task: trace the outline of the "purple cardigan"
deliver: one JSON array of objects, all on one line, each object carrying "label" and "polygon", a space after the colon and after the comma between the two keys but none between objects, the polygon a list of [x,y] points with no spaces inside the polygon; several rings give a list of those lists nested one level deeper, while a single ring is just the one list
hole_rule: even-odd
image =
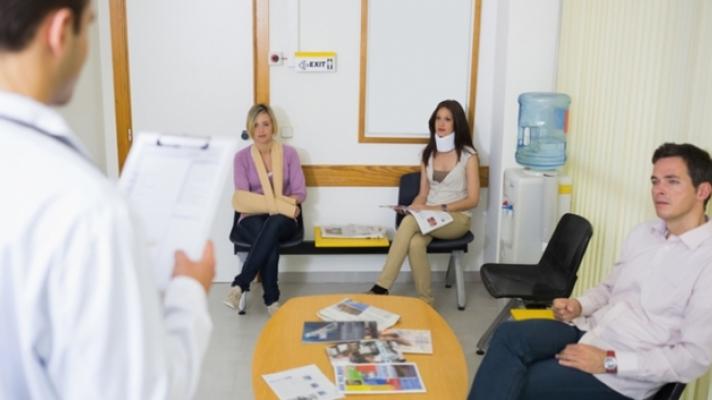
[{"label": "purple cardigan", "polygon": [[[293,147],[283,144],[283,196],[295,196],[298,202],[301,203],[305,200],[306,196],[305,180],[298,155],[296,151]],[[251,153],[251,146],[248,146],[236,153],[234,159],[234,184],[236,190],[243,190],[261,194],[264,194],[253,160]]]}]

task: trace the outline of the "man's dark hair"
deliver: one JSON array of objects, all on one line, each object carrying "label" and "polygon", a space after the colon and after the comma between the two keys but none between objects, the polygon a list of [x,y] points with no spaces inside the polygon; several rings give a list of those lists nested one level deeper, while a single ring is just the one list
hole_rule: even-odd
[{"label": "man's dark hair", "polygon": [[75,16],[73,25],[75,34],[79,32],[81,27],[81,17],[90,0],[0,0],[0,51],[20,51],[30,42],[43,18],[47,16],[51,11],[63,8],[69,8]]},{"label": "man's dark hair", "polygon": [[[664,143],[655,150],[652,159],[653,164],[662,158],[673,157],[680,157],[685,163],[687,167],[689,175],[695,188],[699,187],[700,184],[706,182],[712,185],[712,160],[708,152],[691,144],[685,143],[681,144],[671,143]],[[706,207],[710,197],[709,195],[705,200],[704,205]]]}]

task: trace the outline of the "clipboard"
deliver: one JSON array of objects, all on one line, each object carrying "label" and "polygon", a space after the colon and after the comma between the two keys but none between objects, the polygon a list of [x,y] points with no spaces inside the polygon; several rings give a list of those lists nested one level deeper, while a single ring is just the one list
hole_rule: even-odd
[{"label": "clipboard", "polygon": [[164,290],[170,281],[175,263],[174,254],[176,250],[184,250],[190,258],[196,260],[200,258],[204,244],[208,238],[226,182],[231,161],[237,148],[237,140],[229,137],[204,137],[181,135],[169,135],[151,132],[143,132],[136,135],[119,180],[119,188],[126,196],[140,228],[139,232],[145,245],[157,285]]}]

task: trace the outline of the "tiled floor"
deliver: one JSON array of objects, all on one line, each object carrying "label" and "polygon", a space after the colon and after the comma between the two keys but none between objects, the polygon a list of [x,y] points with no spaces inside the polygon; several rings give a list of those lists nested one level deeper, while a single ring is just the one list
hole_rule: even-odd
[{"label": "tiled floor", "polygon": [[[203,366],[201,379],[196,397],[198,399],[252,399],[251,380],[251,364],[254,344],[268,316],[261,298],[261,289],[253,290],[249,308],[246,315],[239,315],[221,303],[228,288],[228,284],[215,284],[209,296],[209,306],[214,325],[213,333]],[[477,341],[504,303],[490,298],[481,284],[476,282],[468,282],[467,287],[467,309],[459,312],[456,305],[455,289],[445,289],[441,283],[434,283],[434,294],[437,303],[436,308],[447,321],[459,339],[467,360],[470,383],[481,358],[475,354],[475,346]],[[290,298],[303,295],[335,293],[362,293],[370,287],[368,283],[288,283],[280,285],[282,303]],[[394,285],[392,293],[400,295],[413,295],[412,282]]]}]

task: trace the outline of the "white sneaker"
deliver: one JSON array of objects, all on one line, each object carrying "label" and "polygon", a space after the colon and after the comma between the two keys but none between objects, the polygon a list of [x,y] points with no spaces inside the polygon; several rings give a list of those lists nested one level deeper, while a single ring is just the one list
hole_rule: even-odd
[{"label": "white sneaker", "polygon": [[279,302],[275,302],[266,307],[268,308],[267,309],[268,313],[271,316],[278,311],[279,307],[280,307]]},{"label": "white sneaker", "polygon": [[242,289],[238,286],[234,286],[230,288],[230,289],[223,303],[227,306],[233,309],[237,309],[239,305],[240,299],[242,295]]}]

